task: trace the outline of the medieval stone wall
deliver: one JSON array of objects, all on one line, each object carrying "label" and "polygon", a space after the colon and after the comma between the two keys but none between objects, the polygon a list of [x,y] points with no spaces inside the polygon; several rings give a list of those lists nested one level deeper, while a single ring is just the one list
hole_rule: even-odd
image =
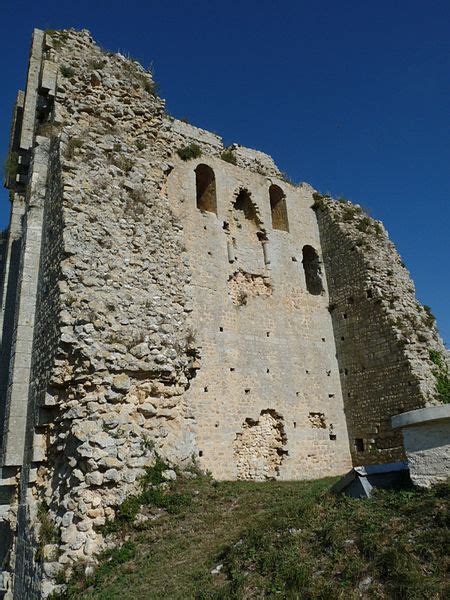
[{"label": "medieval stone wall", "polygon": [[[103,52],[86,31],[45,33],[35,30],[27,86],[13,134],[19,153],[18,172],[8,181],[15,191],[3,287],[3,364],[12,360],[8,380],[0,382],[5,431],[0,491],[11,490],[11,504],[0,512],[0,525],[10,523],[17,541],[11,547],[9,567],[16,577],[15,598],[47,595],[58,577],[80,560],[89,565],[105,543],[99,527],[114,517],[117,506],[136,489],[145,468],[154,462],[156,453],[183,468],[194,459],[218,479],[305,479],[344,472],[351,464],[349,437],[354,463],[388,461],[402,456],[401,442],[387,422],[394,413],[435,401],[429,348],[443,349],[436,332],[416,299],[410,279],[381,226],[367,220],[353,205],[324,199],[313,204],[314,189],[304,183],[296,187],[286,182],[269,156],[235,144],[226,150],[220,137],[167,116],[150,73],[122,55]],[[55,532],[51,541],[41,535],[43,515]]]},{"label": "medieval stone wall", "polygon": [[[312,295],[307,289],[302,261],[302,246],[310,245],[319,250],[319,233],[309,186],[296,188],[277,178],[250,171],[205,154],[200,158],[184,162],[177,157],[168,181],[169,199],[183,226],[183,234],[192,272],[189,288],[193,298],[192,324],[201,350],[201,367],[185,396],[196,417],[195,433],[201,465],[220,479],[233,479],[240,476],[242,460],[236,457],[235,447],[238,439],[251,439],[247,426],[249,421],[257,423],[268,410],[278,413],[285,434],[276,475],[283,479],[311,478],[343,472],[349,467],[349,451],[334,339],[324,276],[322,294]],[[200,210],[196,204],[196,170],[206,163],[214,173],[217,213]],[[272,225],[269,189],[275,182],[285,192],[289,231],[276,230]],[[325,425],[317,428],[309,418],[312,413],[322,413]],[[241,210],[238,205],[243,189],[250,205]],[[260,451],[261,438],[256,435],[252,447],[256,457]],[[261,458],[260,479],[264,472],[274,475]]]},{"label": "medieval stone wall", "polygon": [[413,282],[381,223],[370,218],[357,206],[345,201],[337,202],[320,197],[316,203],[325,267],[330,293],[330,311],[333,321],[347,422],[354,464],[368,464],[405,459],[401,433],[391,429],[390,416],[437,402],[432,363],[429,356],[430,349],[444,350],[431,317],[416,299]]}]

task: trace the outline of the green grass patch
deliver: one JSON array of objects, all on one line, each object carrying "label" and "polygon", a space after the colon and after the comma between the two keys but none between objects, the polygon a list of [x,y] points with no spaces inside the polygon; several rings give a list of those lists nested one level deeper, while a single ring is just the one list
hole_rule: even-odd
[{"label": "green grass patch", "polygon": [[438,398],[443,404],[450,404],[450,377],[448,365],[440,352],[436,350],[430,350],[429,355],[431,362],[438,367],[432,371],[436,381],[436,391]]},{"label": "green grass patch", "polygon": [[234,152],[232,148],[227,148],[222,151],[221,155],[221,159],[231,164],[235,165],[237,164],[237,160]]},{"label": "green grass patch", "polygon": [[191,143],[191,144],[183,148],[178,149],[177,152],[178,156],[184,161],[187,161],[192,159],[199,158],[202,154],[201,148],[195,143]]},{"label": "green grass patch", "polygon": [[60,70],[62,76],[68,78],[72,78],[75,74],[76,72],[74,68],[70,66],[66,65],[61,65]]},{"label": "green grass patch", "polygon": [[[309,482],[215,482],[205,476],[193,479],[178,478],[165,493],[189,497],[189,503],[179,505],[174,514],[165,508],[154,509],[154,518],[136,528],[127,516],[118,532],[117,548],[102,557],[94,575],[85,578],[81,569],[73,577],[63,598],[86,598],[102,600],[120,598],[161,599],[257,599],[261,598],[324,599],[390,598],[401,599],[438,599],[446,597],[450,591],[446,577],[448,564],[449,486],[439,486],[431,490],[383,491],[364,501],[331,494],[328,490],[335,480],[330,478]],[[147,473],[148,482],[157,482],[162,478],[163,462]],[[219,573],[211,574],[216,565],[223,565]]]}]

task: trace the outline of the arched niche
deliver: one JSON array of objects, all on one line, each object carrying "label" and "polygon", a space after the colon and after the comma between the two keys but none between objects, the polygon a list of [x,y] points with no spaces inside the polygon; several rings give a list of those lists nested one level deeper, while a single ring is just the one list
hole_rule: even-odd
[{"label": "arched niche", "polygon": [[314,295],[318,295],[322,294],[324,290],[322,282],[320,260],[318,254],[314,248],[309,245],[305,245],[302,251],[303,257],[302,261],[307,289],[310,294]]},{"label": "arched niche", "polygon": [[271,211],[272,225],[273,229],[289,232],[288,216],[287,213],[286,198],[282,189],[278,185],[272,184],[269,189],[269,194]]},{"label": "arched niche", "polygon": [[196,182],[196,198],[197,208],[202,211],[213,213],[217,215],[217,207],[216,186],[215,175],[212,168],[205,164],[200,164],[195,168]]}]

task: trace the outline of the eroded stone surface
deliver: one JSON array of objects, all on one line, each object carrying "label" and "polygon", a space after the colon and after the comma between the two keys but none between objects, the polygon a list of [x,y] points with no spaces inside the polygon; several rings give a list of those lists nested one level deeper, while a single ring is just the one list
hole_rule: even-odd
[{"label": "eroded stone surface", "polygon": [[[99,528],[114,516],[117,505],[138,489],[140,476],[155,460],[155,453],[182,469],[194,457],[218,479],[312,478],[344,472],[350,465],[349,435],[354,461],[381,462],[404,456],[401,440],[388,423],[393,414],[437,401],[428,350],[443,348],[434,326],[414,296],[414,287],[383,227],[369,219],[353,204],[324,199],[313,210],[314,190],[306,184],[294,186],[285,181],[270,156],[233,144],[231,163],[223,160],[224,145],[218,136],[167,116],[149,72],[121,55],[102,52],[86,30],[47,34],[35,31],[26,94],[18,97],[12,148],[23,159],[9,182],[13,189],[11,226],[3,248],[2,363],[13,367],[0,383],[4,421],[2,486],[11,490],[10,506],[0,516],[14,540],[10,569],[21,575],[16,578],[16,597],[49,595],[60,575],[81,560],[89,567],[106,544]],[[44,518],[54,528],[56,543],[44,543],[40,560],[35,555]],[[196,144],[202,155],[185,162],[176,152]],[[173,481],[175,471],[168,469],[163,477]],[[353,448],[357,437],[363,450]]]}]

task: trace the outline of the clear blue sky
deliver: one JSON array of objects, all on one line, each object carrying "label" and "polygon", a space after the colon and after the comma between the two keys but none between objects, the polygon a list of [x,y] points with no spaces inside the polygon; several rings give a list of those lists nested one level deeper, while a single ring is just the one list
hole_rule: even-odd
[{"label": "clear blue sky", "polygon": [[[111,51],[128,52],[147,66],[151,64],[170,113],[223,136],[227,143],[235,142],[268,152],[293,180],[309,182],[322,191],[345,196],[367,207],[373,216],[383,220],[415,280],[420,300],[431,306],[445,341],[450,344],[450,138],[449,134],[450,84],[450,0],[307,1],[303,0],[227,0],[183,0],[67,0],[31,2],[2,0],[0,9],[1,37],[0,68],[2,79],[0,126],[0,153],[6,157],[11,108],[18,88],[23,87],[32,28],[88,28],[100,44]],[[6,192],[0,192],[0,225],[6,225],[9,206]]]}]

